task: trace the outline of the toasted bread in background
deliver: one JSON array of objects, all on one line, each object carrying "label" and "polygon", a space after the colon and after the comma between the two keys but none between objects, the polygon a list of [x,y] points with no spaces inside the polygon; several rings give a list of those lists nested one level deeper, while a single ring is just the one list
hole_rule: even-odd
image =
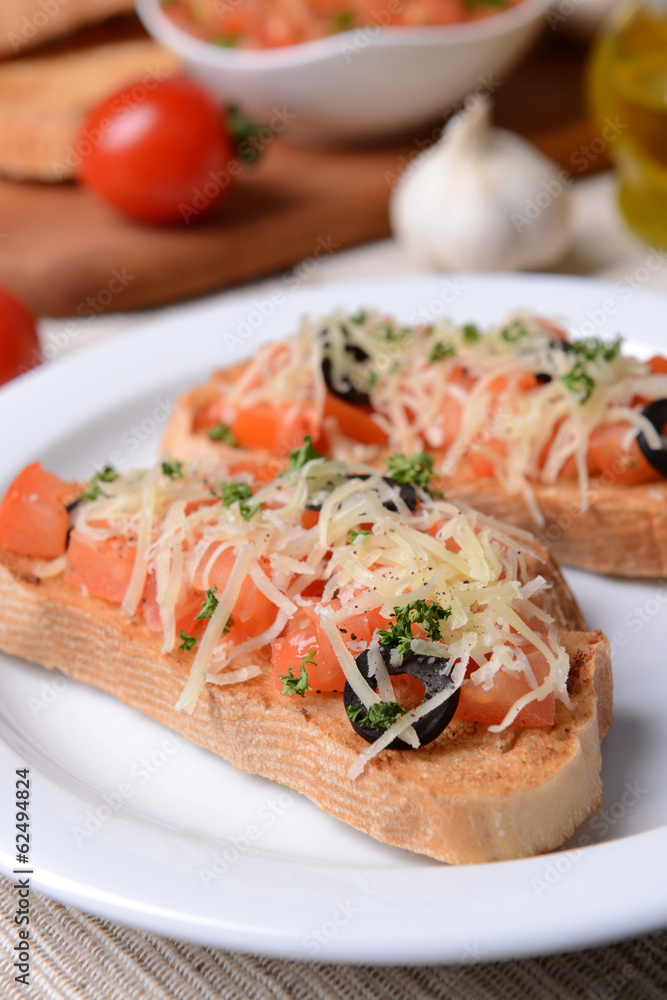
[{"label": "toasted bread in background", "polygon": [[[595,573],[641,579],[662,576],[667,573],[667,483],[663,480],[632,486],[619,486],[608,483],[601,477],[591,478],[588,509],[582,512],[580,486],[576,480],[559,480],[554,484],[533,483],[533,490],[545,522],[541,525],[536,524],[530,510],[520,495],[508,496],[493,478],[455,476],[439,479],[438,486],[450,500],[459,499],[496,519],[534,533],[553,553],[559,562]],[[210,440],[207,435],[196,428],[196,416],[199,408],[212,402],[243,373],[247,361],[225,370],[215,371],[208,380],[181,396],[167,424],[161,443],[162,450],[176,457],[213,464],[230,447],[223,442]],[[254,452],[259,462],[278,462],[267,452]],[[383,465],[387,453],[382,451],[373,464]],[[242,449],[234,449],[237,456],[253,454]]]},{"label": "toasted bread in background", "polygon": [[439,738],[416,752],[382,751],[354,782],[347,777],[348,770],[366,745],[348,723],[340,694],[296,699],[282,697],[275,689],[268,652],[260,651],[238,659],[238,666],[251,661],[264,667],[261,675],[231,688],[206,685],[191,715],[174,708],[190,671],[187,655],[160,653],[162,637],[122,615],[119,608],[97,598],[87,597],[58,577],[39,581],[31,570],[31,561],[0,552],[0,650],[52,668],[57,667],[74,679],[94,685],[229,760],[236,768],[281,782],[311,798],[321,809],[384,842],[452,863],[461,864],[518,858],[557,848],[601,805],[600,742],[611,722],[612,687],[609,643],[602,633],[579,632],[580,614],[554,564],[539,569],[552,582],[553,610],[564,630],[561,637],[571,659],[568,689],[573,705],[572,712],[558,701],[554,726],[531,729],[512,727],[497,734],[475,723],[455,719]]},{"label": "toasted bread in background", "polygon": [[131,13],[134,9],[134,0],[3,0],[0,4],[0,57],[18,55],[47,43],[53,39],[66,36],[86,26],[99,23],[113,16]]},{"label": "toasted bread in background", "polygon": [[134,82],[138,83],[137,100],[141,100],[141,87],[148,93],[156,81],[178,71],[179,63],[173,54],[151,40],[124,40],[115,42],[32,56],[0,63],[0,174],[12,179],[57,182],[72,178],[90,140],[80,137],[86,115],[93,106],[117,90]]},{"label": "toasted bread in background", "polygon": [[459,478],[443,481],[448,497],[466,501],[490,516],[533,532],[547,545],[561,563],[603,575],[616,575],[631,578],[653,578],[667,574],[667,482],[659,481],[631,486],[611,485],[602,478],[592,478],[589,488],[589,508],[582,512],[580,487],[576,480],[560,480],[553,485],[538,483],[533,485],[535,496],[544,518],[544,525],[536,525],[520,497],[507,496],[491,478]]}]

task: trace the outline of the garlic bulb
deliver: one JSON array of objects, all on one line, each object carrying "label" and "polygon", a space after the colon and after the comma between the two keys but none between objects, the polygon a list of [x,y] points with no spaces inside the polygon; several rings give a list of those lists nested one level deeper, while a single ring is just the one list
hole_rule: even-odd
[{"label": "garlic bulb", "polygon": [[491,126],[491,103],[479,100],[472,109],[461,112],[449,122],[437,144],[415,158],[401,177],[392,195],[390,209],[392,230],[423,262],[437,269],[476,270],[508,270],[545,267],[563,255],[570,241],[568,185],[572,182],[571,174],[559,168],[516,134]]}]

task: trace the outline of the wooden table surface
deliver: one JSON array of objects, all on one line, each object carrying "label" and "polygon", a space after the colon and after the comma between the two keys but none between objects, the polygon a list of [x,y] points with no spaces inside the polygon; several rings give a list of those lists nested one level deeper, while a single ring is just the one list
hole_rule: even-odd
[{"label": "wooden table surface", "polygon": [[[258,165],[243,169],[224,201],[209,216],[195,211],[184,226],[149,226],[127,220],[74,184],[24,184],[0,180],[0,281],[20,294],[38,315],[82,315],[155,306],[276,273],[312,256],[319,258],[337,250],[381,238],[389,233],[388,206],[391,186],[406,163],[437,135],[442,119],[423,135],[383,146],[328,149],[293,146],[279,134],[270,140]],[[577,178],[607,166],[605,157],[581,158],[592,138],[583,103],[584,50],[547,36],[495,92],[497,122],[526,136]],[[127,19],[114,27],[94,29],[93,38],[104,37],[104,31],[124,37],[140,30]],[[192,208],[207,200],[202,195]]]}]

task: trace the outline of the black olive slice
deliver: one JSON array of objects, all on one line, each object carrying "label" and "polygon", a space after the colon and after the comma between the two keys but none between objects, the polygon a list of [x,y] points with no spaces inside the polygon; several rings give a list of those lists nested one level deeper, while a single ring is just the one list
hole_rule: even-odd
[{"label": "black olive slice", "polygon": [[[397,490],[401,499],[406,505],[410,511],[415,511],[417,504],[417,496],[415,488],[411,483],[399,483],[391,477],[383,476],[383,481],[393,488]],[[387,499],[382,504],[385,508],[393,512],[399,511],[393,500]],[[323,503],[309,503],[305,505],[309,510],[320,511]],[[360,474],[358,475],[348,475],[346,479],[355,479],[365,480],[370,478],[370,474]]]},{"label": "black olive slice", "polygon": [[[390,675],[409,674],[423,683],[425,691],[425,700],[450,687],[453,694],[442,704],[416,721],[413,725],[422,746],[428,744],[438,737],[451,721],[459,701],[460,688],[455,689],[451,674],[445,670],[448,661],[443,658],[416,654],[409,650],[405,653],[401,664],[394,666],[391,661],[392,644],[379,647],[384,662]],[[350,719],[350,723],[357,734],[370,743],[374,742],[383,734],[384,730],[370,728]],[[355,660],[361,673],[371,686],[377,689],[377,682],[371,677],[368,661],[368,651],[364,650]],[[360,707],[361,703],[348,682],[344,690],[344,706],[346,711]],[[413,748],[401,739],[397,737],[388,745],[388,749],[405,750]]]},{"label": "black olive slice", "polygon": [[[409,483],[400,483],[392,477],[384,476],[382,478],[385,483],[393,489],[396,489],[401,499],[406,505],[410,511],[414,511],[417,506],[417,494],[414,486]],[[397,512],[398,508],[391,499],[383,501],[383,506],[387,509],[393,512]],[[370,478],[369,474],[361,474],[355,477],[364,480]]]},{"label": "black olive slice", "polygon": [[340,378],[338,384],[334,385],[331,372],[331,360],[325,357],[322,361],[322,371],[325,382],[330,392],[334,395],[353,405],[370,405],[370,395],[354,386],[350,380],[344,376]]},{"label": "black olive slice", "polygon": [[[368,393],[354,386],[351,380],[343,375],[338,379],[338,384],[334,385],[332,374],[332,366],[330,358],[324,357],[322,361],[322,372],[326,385],[331,393],[353,405],[370,405],[370,397]],[[350,342],[350,334],[346,326],[342,326],[343,334],[346,340],[345,349],[346,354],[351,358],[353,364],[363,364],[369,360],[369,354],[356,343]],[[328,330],[324,329],[320,334],[323,340],[323,345],[326,349],[327,343]]]},{"label": "black olive slice", "polygon": [[545,373],[539,372],[541,373],[536,373],[535,377],[539,384],[547,384],[552,381],[552,377],[549,373]]},{"label": "black olive slice", "polygon": [[[649,446],[644,435],[641,431],[637,437],[637,442],[642,453],[653,468],[663,476],[667,478],[667,452],[665,448],[653,450]],[[667,422],[667,398],[651,402],[643,409],[642,413],[653,425],[659,434],[663,435],[664,429]]]}]

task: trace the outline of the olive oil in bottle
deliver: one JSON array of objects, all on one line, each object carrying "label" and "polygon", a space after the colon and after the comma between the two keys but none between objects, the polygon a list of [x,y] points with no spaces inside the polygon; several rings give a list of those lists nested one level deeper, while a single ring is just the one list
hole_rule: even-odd
[{"label": "olive oil in bottle", "polygon": [[667,0],[653,0],[617,8],[603,28],[594,46],[590,67],[589,86],[593,114],[601,135],[611,134],[607,151],[618,169],[620,207],[630,226],[641,236],[654,245],[667,244]]}]

